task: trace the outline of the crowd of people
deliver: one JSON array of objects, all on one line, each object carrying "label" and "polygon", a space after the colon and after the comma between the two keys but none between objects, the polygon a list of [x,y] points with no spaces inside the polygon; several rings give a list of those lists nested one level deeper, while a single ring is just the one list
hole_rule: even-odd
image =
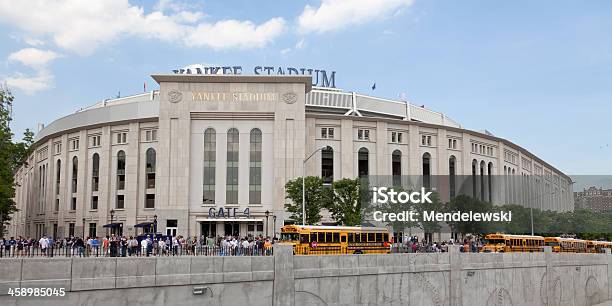
[{"label": "crowd of people", "polygon": [[245,237],[234,236],[196,237],[150,235],[132,236],[120,236],[113,234],[105,237],[70,237],[55,240],[50,236],[44,236],[37,240],[32,238],[20,237],[0,238],[0,257],[39,256],[70,256],[87,257],[92,256],[101,257],[154,256],[203,255],[233,256],[231,255],[272,255],[272,245],[276,242],[276,238],[249,235]]},{"label": "crowd of people", "polygon": [[463,242],[452,239],[448,241],[438,242],[433,242],[421,241],[421,243],[416,235],[411,237],[405,237],[401,243],[395,244],[395,252],[418,253],[425,253],[448,252],[449,246],[459,247],[460,252],[477,253],[482,249],[483,245],[481,239],[469,238],[463,239]]}]

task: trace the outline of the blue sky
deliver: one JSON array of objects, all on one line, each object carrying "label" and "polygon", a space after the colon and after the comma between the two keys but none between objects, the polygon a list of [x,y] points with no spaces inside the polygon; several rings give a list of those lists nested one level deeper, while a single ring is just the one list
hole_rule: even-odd
[{"label": "blue sky", "polygon": [[[192,2],[163,0],[159,2],[116,0],[81,3],[77,1],[0,1],[0,79],[11,87],[16,97],[13,128],[20,134],[25,128],[35,129],[37,122],[46,123],[120,92],[123,96],[142,92],[144,81],[150,89],[158,87],[149,75],[153,73],[169,73],[172,69],[192,64],[242,65],[248,73],[256,65],[311,67],[337,71],[336,86],[346,90],[393,99],[403,92],[412,103],[443,112],[471,130],[487,130],[522,146],[568,174],[612,174],[612,145],[610,122],[612,107],[612,2],[606,1],[435,1],[415,0],[343,1],[335,0],[293,1],[204,1]],[[377,85],[375,92],[370,87],[375,81]]]}]

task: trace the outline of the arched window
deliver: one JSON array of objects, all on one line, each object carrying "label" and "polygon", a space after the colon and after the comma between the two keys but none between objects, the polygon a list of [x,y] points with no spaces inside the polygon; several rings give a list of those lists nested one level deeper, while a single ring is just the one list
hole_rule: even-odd
[{"label": "arched window", "polygon": [[94,153],[92,157],[92,191],[96,192],[97,191],[99,190],[99,166],[100,160],[99,155],[98,153]]},{"label": "arched window", "polygon": [[151,148],[149,148],[146,152],[146,171],[147,189],[153,189],[155,188],[156,170],[156,153],[155,149]]},{"label": "arched window", "polygon": [[60,190],[61,172],[61,160],[58,159],[57,161],[56,174],[56,187],[55,192],[56,190],[56,195],[58,195],[60,194]]},{"label": "arched window", "polygon": [[392,154],[392,182],[393,186],[402,186],[402,178],[401,161],[402,155],[401,151],[397,150],[394,150]]},{"label": "arched window", "polygon": [[212,128],[207,128],[204,133],[204,150],[203,173],[203,204],[211,204],[215,203],[215,190],[216,158],[216,131]]},{"label": "arched window", "polygon": [[78,174],[78,159],[75,155],[72,160],[72,174],[71,178],[72,182],[72,193],[76,193],[77,192]]},{"label": "arched window", "polygon": [[422,172],[423,178],[423,187],[427,189],[431,188],[431,155],[428,153],[424,153],[422,157],[422,168],[423,174]]},{"label": "arched window", "polygon": [[484,174],[485,162],[483,161],[481,161],[480,166],[480,199],[481,201],[485,201],[485,181]]},{"label": "arched window", "polygon": [[226,204],[238,204],[238,181],[239,159],[239,131],[235,128],[230,128],[227,133],[227,167],[226,190]]},{"label": "arched window", "polygon": [[492,196],[493,192],[492,181],[493,163],[491,162],[489,162],[487,166],[488,182],[488,201],[491,202],[492,202]]},{"label": "arched window", "polygon": [[472,195],[474,199],[477,199],[477,160],[475,159],[473,159],[472,164]]},{"label": "arched window", "polygon": [[450,198],[454,197],[456,193],[456,157],[451,155],[449,159],[449,194]]},{"label": "arched window", "polygon": [[324,184],[331,184],[333,181],[333,169],[334,165],[333,154],[333,148],[329,146],[322,150],[321,155],[321,176],[323,180]]},{"label": "arched window", "polygon": [[125,152],[121,150],[117,154],[117,190],[124,190],[125,188],[125,180],[126,176],[125,172],[126,162],[126,156]]},{"label": "arched window", "polygon": [[358,154],[358,174],[360,178],[369,176],[369,152],[367,148],[363,147],[359,149]]},{"label": "arched window", "polygon": [[261,204],[261,188],[262,166],[262,133],[260,129],[255,128],[251,130],[250,135],[250,150],[249,173],[249,204]]}]

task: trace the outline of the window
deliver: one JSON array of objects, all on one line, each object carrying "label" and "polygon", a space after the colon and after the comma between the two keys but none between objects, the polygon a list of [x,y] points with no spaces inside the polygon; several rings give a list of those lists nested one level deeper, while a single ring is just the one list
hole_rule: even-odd
[{"label": "window", "polygon": [[78,158],[75,156],[72,161],[72,178],[71,176],[72,184],[72,193],[76,193],[77,192],[77,188],[78,170]]},{"label": "window", "polygon": [[117,154],[117,190],[124,190],[125,188],[125,170],[126,156],[124,151],[119,151]]},{"label": "window", "polygon": [[155,187],[156,171],[156,152],[153,148],[149,148],[146,152],[146,188],[149,189],[154,189]]},{"label": "window", "polygon": [[401,177],[402,173],[401,168],[401,151],[398,150],[394,150],[392,154],[392,180],[393,186],[401,186]]},{"label": "window", "polygon": [[232,128],[227,131],[227,158],[226,199],[226,204],[238,204],[238,177],[239,155],[239,134],[238,129]]},{"label": "window", "polygon": [[115,138],[116,144],[126,144],[127,142],[127,132],[118,132],[120,133],[115,133]]},{"label": "window", "polygon": [[358,176],[361,177],[365,177],[369,175],[369,158],[368,153],[369,153],[368,149],[364,148],[360,148],[358,152]]},{"label": "window", "polygon": [[79,140],[78,138],[74,138],[74,139],[69,140],[69,146],[71,151],[74,151],[79,150]]},{"label": "window", "polygon": [[250,142],[249,183],[249,204],[261,204],[261,195],[262,161],[262,134],[261,130],[257,129],[253,129],[250,133]]},{"label": "window", "polygon": [[358,129],[358,140],[369,140],[370,138],[370,130],[368,129]]},{"label": "window", "polygon": [[124,209],[124,195],[117,195],[116,198],[116,209]]},{"label": "window", "polygon": [[89,229],[88,234],[89,236],[87,237],[97,237],[97,232],[96,223],[89,223]]},{"label": "window", "polygon": [[60,142],[58,142],[54,144],[54,153],[56,154],[60,154],[62,150],[62,143]]},{"label": "window", "polygon": [[449,195],[451,198],[455,196],[456,192],[455,187],[456,189],[455,184],[456,164],[456,159],[453,155],[449,159]]},{"label": "window", "polygon": [[394,143],[402,143],[402,139],[403,133],[401,132],[391,132],[391,142]]},{"label": "window", "polygon": [[75,223],[69,223],[69,230],[68,235],[72,237],[73,236],[75,235]]},{"label": "window", "polygon": [[321,155],[321,175],[324,184],[331,184],[333,181],[333,169],[334,165],[333,154],[333,149],[329,146],[322,150]]},{"label": "window", "polygon": [[334,137],[334,128],[322,128],[321,131],[321,138],[328,139],[333,139]]},{"label": "window", "polygon": [[432,136],[428,135],[422,135],[421,138],[421,145],[424,146],[432,146]]},{"label": "window", "polygon": [[431,156],[429,153],[424,153],[422,159],[423,182],[423,187],[427,189],[429,189],[431,186],[430,182],[431,170],[430,168]]},{"label": "window", "polygon": [[90,136],[90,147],[99,147],[101,144],[101,137],[100,135]]},{"label": "window", "polygon": [[209,128],[204,131],[204,146],[203,179],[203,204],[210,204],[215,203],[215,189],[216,157],[216,133],[214,129]]},{"label": "window", "polygon": [[457,140],[455,139],[450,139],[449,137],[448,142],[448,148],[451,149],[457,149]]},{"label": "window", "polygon": [[155,208],[155,194],[146,194],[146,197],[145,208]]},{"label": "window", "polygon": [[59,196],[60,192],[61,171],[61,160],[57,160],[56,175],[56,195]]},{"label": "window", "polygon": [[168,219],[166,225],[166,234],[170,236],[176,236],[178,228],[178,221],[176,220]]},{"label": "window", "polygon": [[145,133],[145,141],[149,142],[158,140],[157,139],[157,130],[146,130]]},{"label": "window", "polygon": [[97,210],[98,208],[98,196],[92,196],[91,209],[93,210]]},{"label": "window", "polygon": [[69,208],[73,211],[75,211],[77,206],[77,199],[76,197],[72,197],[71,202],[71,208]]},{"label": "window", "polygon": [[55,204],[55,212],[59,211],[60,201],[60,199],[56,199]]},{"label": "window", "polygon": [[94,154],[92,158],[92,191],[95,192],[99,190],[99,154],[95,153]]}]

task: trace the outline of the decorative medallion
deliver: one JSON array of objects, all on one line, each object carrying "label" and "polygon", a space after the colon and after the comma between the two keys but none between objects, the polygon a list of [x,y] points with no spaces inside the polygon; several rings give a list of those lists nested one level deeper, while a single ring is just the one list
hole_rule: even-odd
[{"label": "decorative medallion", "polygon": [[293,92],[289,92],[282,95],[282,97],[283,102],[284,102],[287,104],[292,104],[296,102],[297,100],[297,94]]},{"label": "decorative medallion", "polygon": [[179,91],[175,89],[173,89],[168,92],[168,98],[169,102],[173,103],[177,103],[181,101],[182,99],[182,93]]}]

